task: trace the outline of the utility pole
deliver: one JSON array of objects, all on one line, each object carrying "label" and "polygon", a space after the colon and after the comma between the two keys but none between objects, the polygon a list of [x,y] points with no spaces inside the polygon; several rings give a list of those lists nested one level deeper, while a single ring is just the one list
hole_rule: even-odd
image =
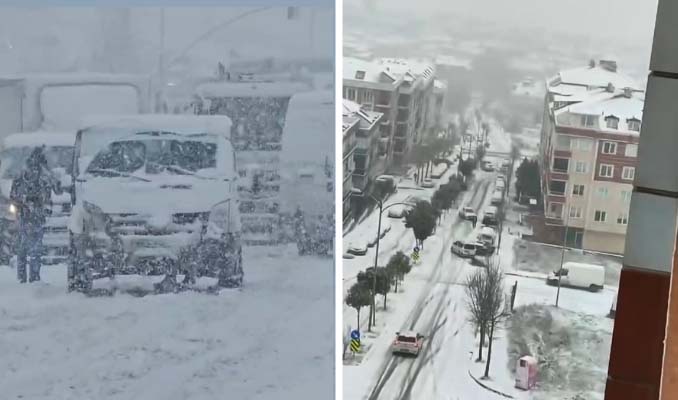
[{"label": "utility pole", "polygon": [[559,304],[559,297],[561,286],[561,282],[563,265],[568,232],[570,211],[569,208],[566,211],[567,213],[565,225],[565,229],[563,242],[561,252],[560,266],[558,274],[558,282],[557,295],[555,305],[557,308]]},{"label": "utility pole", "polygon": [[158,72],[159,88],[156,94],[156,112],[158,112],[162,109],[162,105],[164,102],[164,94],[166,82],[166,78],[165,63],[164,59],[165,55],[165,9],[160,7],[160,33],[158,63]]}]

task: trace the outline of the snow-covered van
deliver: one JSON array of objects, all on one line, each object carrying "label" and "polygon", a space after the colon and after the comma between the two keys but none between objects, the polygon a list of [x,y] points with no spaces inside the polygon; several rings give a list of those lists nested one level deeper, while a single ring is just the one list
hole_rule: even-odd
[{"label": "snow-covered van", "polygon": [[282,140],[281,163],[281,174],[282,180],[280,197],[281,215],[283,219],[291,224],[300,254],[331,254],[333,250],[334,234],[334,97],[333,91],[317,91],[297,94],[291,100],[288,111]]},{"label": "snow-covered van", "polygon": [[240,197],[240,209],[243,226],[243,241],[252,244],[269,244],[277,242],[280,236],[279,228],[280,162],[280,154],[285,123],[291,99],[294,94],[311,90],[308,85],[300,82],[284,81],[273,81],[268,77],[234,73],[228,75],[230,79],[200,84],[196,90],[196,94],[201,100],[198,114],[225,115],[232,120],[231,138],[235,148],[240,180],[238,190]]},{"label": "snow-covered van", "polygon": [[477,236],[478,241],[482,243],[487,247],[494,248],[497,236],[496,230],[488,226],[481,227]]},{"label": "snow-covered van", "polygon": [[16,132],[31,132],[40,130],[57,131],[77,131],[81,117],[90,114],[132,114],[149,112],[151,105],[150,77],[141,75],[90,73],[56,73],[54,74],[34,74],[0,77],[0,138]]},{"label": "snow-covered van", "polygon": [[3,139],[0,151],[0,264],[6,264],[15,252],[15,241],[17,229],[16,222],[16,208],[12,206],[9,199],[13,181],[21,174],[25,166],[26,160],[35,147],[43,146],[48,165],[55,179],[59,179],[62,187],[62,193],[52,193],[50,215],[46,222],[43,239],[44,251],[42,259],[44,264],[51,264],[65,261],[68,256],[68,237],[67,224],[71,209],[70,189],[75,132],[44,132],[40,132],[11,134]]},{"label": "snow-covered van", "polygon": [[560,285],[572,287],[585,288],[595,292],[603,289],[605,280],[605,268],[600,265],[571,262],[567,262],[563,264],[562,268],[551,273],[547,278],[548,285],[558,285],[560,275]]},{"label": "snow-covered van", "polygon": [[73,211],[69,226],[73,256],[68,269],[69,289],[88,291],[95,279],[125,274],[158,275],[166,277],[157,288],[166,291],[176,286],[176,274],[184,275],[184,283],[192,283],[196,277],[217,278],[217,287],[241,286],[243,277],[239,217],[236,186],[237,174],[234,151],[230,141],[230,119],[222,116],[137,115],[130,116],[87,118],[78,132],[75,146]]}]

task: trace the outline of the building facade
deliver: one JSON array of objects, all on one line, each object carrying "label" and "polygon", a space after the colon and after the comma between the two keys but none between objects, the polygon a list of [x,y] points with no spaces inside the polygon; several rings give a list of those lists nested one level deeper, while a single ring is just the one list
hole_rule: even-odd
[{"label": "building facade", "polygon": [[363,110],[361,105],[351,101],[343,99],[343,116],[344,121],[350,121],[353,119],[358,119],[358,125],[355,132],[355,138],[356,144],[353,157],[354,167],[352,178],[353,196],[363,196],[369,192],[372,184],[377,176],[384,174],[386,171],[386,155],[379,155],[380,125],[385,114],[379,112]]},{"label": "building facade", "polygon": [[343,172],[342,187],[342,216],[344,223],[351,218],[351,197],[353,190],[352,180],[355,167],[354,158],[356,147],[356,132],[358,131],[360,119],[354,116],[344,116],[342,120],[343,144],[342,149]]},{"label": "building facade", "polygon": [[589,67],[562,72],[547,83],[540,153],[540,160],[545,223],[549,230],[558,232],[558,236],[566,235],[566,241],[569,246],[590,250],[623,254],[631,195],[635,172],[644,98],[644,93],[633,80],[617,71],[615,62],[603,61]]}]

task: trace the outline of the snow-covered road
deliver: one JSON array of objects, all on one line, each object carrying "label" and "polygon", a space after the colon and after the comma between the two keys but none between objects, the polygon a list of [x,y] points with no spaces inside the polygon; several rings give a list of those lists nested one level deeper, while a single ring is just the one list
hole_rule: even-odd
[{"label": "snow-covered road", "polygon": [[96,298],[66,293],[65,270],[62,266],[44,267],[43,284],[17,285],[12,268],[0,266],[0,386],[3,399],[94,399],[119,400],[128,399],[197,400],[220,399],[330,399],[334,392],[334,347],[333,298],[334,278],[333,261],[325,258],[298,257],[293,247],[258,247],[245,249],[245,287],[241,290],[223,291],[217,296],[192,292],[141,297],[126,295]]}]

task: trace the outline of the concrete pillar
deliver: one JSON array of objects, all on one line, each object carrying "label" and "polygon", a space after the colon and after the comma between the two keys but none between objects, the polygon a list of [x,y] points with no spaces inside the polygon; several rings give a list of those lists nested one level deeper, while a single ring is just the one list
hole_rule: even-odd
[{"label": "concrete pillar", "polygon": [[[623,268],[621,275],[605,398],[607,400],[666,400],[678,398],[678,283],[671,285],[672,272],[676,270],[676,245],[678,213],[678,84],[678,24],[678,2],[671,0],[660,0],[658,10],[649,76],[638,156],[639,162],[630,211]],[[669,297],[673,299],[669,307]]]}]

